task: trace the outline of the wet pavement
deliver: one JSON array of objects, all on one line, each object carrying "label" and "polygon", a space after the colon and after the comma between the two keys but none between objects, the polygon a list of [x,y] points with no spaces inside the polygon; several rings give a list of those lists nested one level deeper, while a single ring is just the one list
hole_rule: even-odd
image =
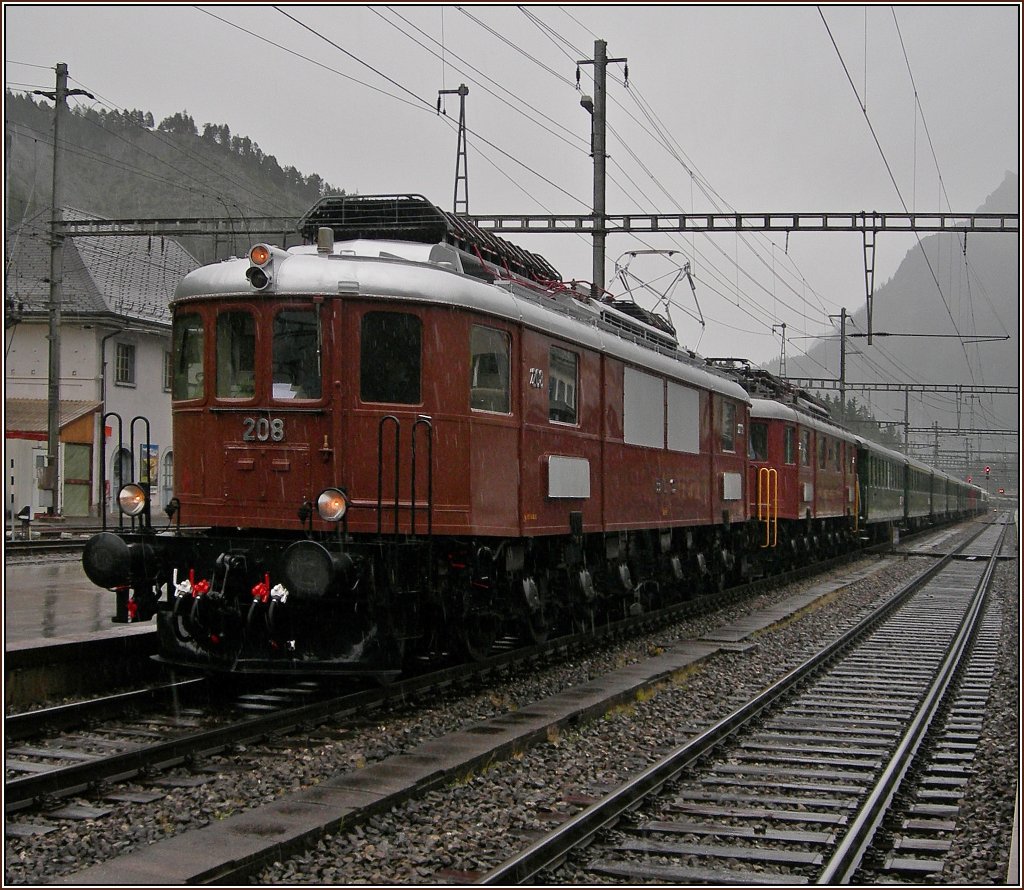
[{"label": "wet pavement", "polygon": [[4,633],[5,645],[33,640],[43,641],[84,634],[116,631],[124,625],[112,625],[111,618],[114,613],[114,594],[93,584],[85,575],[79,559],[45,563],[4,564]]}]

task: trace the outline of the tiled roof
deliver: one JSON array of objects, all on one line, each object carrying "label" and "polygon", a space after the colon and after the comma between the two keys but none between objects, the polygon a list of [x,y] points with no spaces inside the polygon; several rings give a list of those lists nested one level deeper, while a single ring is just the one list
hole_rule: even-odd
[{"label": "tiled roof", "polygon": [[[48,401],[44,399],[15,399],[7,398],[4,402],[4,412],[5,432],[36,433],[46,433],[48,429]],[[62,429],[79,418],[100,409],[102,403],[97,401],[60,400],[59,425]]]},{"label": "tiled roof", "polygon": [[[72,315],[110,313],[133,319],[170,323],[168,305],[177,284],[184,275],[198,267],[198,262],[175,241],[157,236],[76,236],[65,239],[62,278],[62,312]],[[24,303],[25,311],[46,311],[49,297],[50,251],[48,232],[48,212],[8,232],[5,246],[9,263],[5,276],[5,295],[8,301]],[[64,218],[68,220],[97,218],[80,211],[64,209]]]}]

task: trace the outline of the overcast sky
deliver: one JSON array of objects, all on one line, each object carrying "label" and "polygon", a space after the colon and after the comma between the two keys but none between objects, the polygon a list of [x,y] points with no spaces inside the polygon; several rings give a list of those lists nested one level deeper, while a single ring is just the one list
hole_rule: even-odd
[{"label": "overcast sky", "polygon": [[[593,165],[589,153],[590,120],[576,89],[576,60],[593,59],[595,38],[606,40],[608,57],[628,59],[628,88],[621,62],[609,65],[607,212],[740,212],[974,211],[1010,172],[1020,173],[1020,8],[1016,5],[817,6],[813,5],[414,5],[104,5],[4,4],[5,81],[12,90],[52,89],[55,63],[67,62],[72,86],[94,93],[98,107],[148,109],[158,121],[180,110],[248,136],[281,163],[361,194],[420,193],[450,211],[454,195],[458,96],[445,97],[446,116],[435,113],[439,90],[467,84],[469,212],[586,214],[591,210]],[[675,249],[676,257],[642,256],[631,261],[628,272],[667,284],[681,262],[692,262],[697,302],[684,280],[668,294],[681,342],[707,355],[743,355],[762,363],[780,354],[780,333],[771,327],[786,322],[790,356],[832,327],[827,315],[864,304],[863,250],[859,234],[718,235],[609,236],[606,265],[609,290],[623,291],[614,264],[627,250]],[[590,240],[579,235],[506,235],[543,256],[567,279],[591,279]],[[876,289],[890,277],[914,240],[910,235],[879,235],[876,252]],[[581,67],[582,93],[592,93],[592,66]],[[636,295],[649,308],[657,299],[648,291]]]}]

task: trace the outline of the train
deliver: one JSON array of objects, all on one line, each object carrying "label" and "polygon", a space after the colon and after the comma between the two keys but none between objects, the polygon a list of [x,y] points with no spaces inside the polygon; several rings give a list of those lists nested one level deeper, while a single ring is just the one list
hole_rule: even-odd
[{"label": "train", "polygon": [[114,622],[156,621],[161,661],[211,672],[391,677],[438,659],[483,659],[498,647],[543,641],[555,633],[592,631],[598,624],[878,540],[897,530],[968,516],[987,509],[985,491],[858,436],[830,420],[820,400],[739,359],[708,359],[680,346],[669,318],[579,281],[564,281],[549,262],[413,194],[323,197],[298,221],[304,244],[286,250],[260,242],[247,255],[202,266],[181,280],[172,299],[173,495],[158,522],[146,480],[130,481],[118,492],[119,522],[91,537],[83,551],[84,571],[95,584],[114,591]]}]

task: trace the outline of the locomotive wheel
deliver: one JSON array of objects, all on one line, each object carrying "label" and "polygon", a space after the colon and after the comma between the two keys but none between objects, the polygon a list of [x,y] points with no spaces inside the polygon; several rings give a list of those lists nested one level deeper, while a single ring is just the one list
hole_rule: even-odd
[{"label": "locomotive wheel", "polygon": [[588,603],[584,604],[576,604],[573,610],[572,619],[573,632],[578,633],[593,633],[596,627],[596,610],[594,606]]},{"label": "locomotive wheel", "polygon": [[488,657],[496,640],[500,623],[493,612],[482,610],[467,610],[464,614],[457,633],[460,645],[466,656],[473,661],[482,661]]},{"label": "locomotive wheel", "polygon": [[542,606],[536,610],[527,610],[525,617],[523,620],[525,626],[527,639],[536,645],[547,641],[550,631],[550,624],[547,619],[544,607]]},{"label": "locomotive wheel", "polygon": [[522,615],[519,621],[523,627],[525,639],[535,644],[546,642],[550,633],[551,625],[548,615],[546,590],[547,586],[546,579],[542,577],[539,585],[531,576],[522,580]]}]

